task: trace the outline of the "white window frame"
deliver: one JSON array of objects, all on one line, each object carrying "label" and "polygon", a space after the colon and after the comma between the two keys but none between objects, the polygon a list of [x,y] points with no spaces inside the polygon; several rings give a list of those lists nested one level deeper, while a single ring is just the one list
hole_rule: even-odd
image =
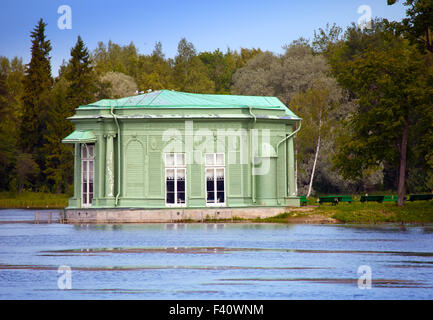
[{"label": "white window frame", "polygon": [[[80,150],[81,158],[81,172],[80,176],[81,196],[81,203],[82,207],[89,207],[92,205],[94,193],[95,177],[95,144],[81,144]],[[90,193],[89,189],[90,183],[90,162],[92,162],[93,173],[92,200],[90,197]],[[87,191],[85,195],[84,193],[83,186],[84,182],[83,171],[85,162],[87,167],[86,174],[86,183]],[[93,156],[91,158],[89,155],[89,148],[93,148],[92,152]],[[83,157],[83,150],[86,150],[87,157]]]},{"label": "white window frame", "polygon": [[[226,187],[226,182],[225,157],[225,153],[206,153],[205,156],[205,193],[206,197],[205,198],[206,206],[213,207],[225,207],[226,205],[226,194],[227,196]],[[224,178],[224,202],[218,203],[217,200],[217,187],[216,170],[220,169],[218,170],[223,169]],[[214,180],[214,188],[215,189],[210,192],[214,192],[214,202],[209,203],[207,197],[208,190],[207,187],[207,179],[206,174],[208,170],[213,170]],[[217,155],[222,155],[223,160],[223,164],[217,164]],[[208,155],[212,155],[213,157],[213,164],[209,164],[207,163],[207,159]]]},{"label": "white window frame", "polygon": [[[165,199],[165,205],[168,207],[187,207],[187,170],[185,162],[186,157],[184,153],[174,152],[164,153],[165,171],[164,181]],[[178,192],[177,189],[177,183],[178,171],[183,170],[185,174],[185,199],[184,203],[177,203]],[[174,197],[175,203],[167,203],[167,170],[174,170]],[[174,160],[172,165],[167,165],[167,155],[174,155]],[[183,155],[183,163],[179,164],[177,160],[179,154]]]}]

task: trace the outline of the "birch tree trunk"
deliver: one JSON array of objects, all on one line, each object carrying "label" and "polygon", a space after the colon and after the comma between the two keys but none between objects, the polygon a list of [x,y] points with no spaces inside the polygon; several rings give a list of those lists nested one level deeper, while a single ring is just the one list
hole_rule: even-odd
[{"label": "birch tree trunk", "polygon": [[316,148],[315,157],[314,161],[311,175],[310,180],[307,196],[308,197],[310,196],[312,188],[312,186],[314,178],[315,170],[317,162],[319,152],[320,148],[321,138],[321,132],[322,120],[320,115],[319,125],[318,136]]},{"label": "birch tree trunk", "polygon": [[297,163],[297,147],[295,147],[295,166],[294,170],[295,178],[294,176],[295,184],[295,194],[297,197],[298,193],[298,171],[297,166],[298,168]]}]

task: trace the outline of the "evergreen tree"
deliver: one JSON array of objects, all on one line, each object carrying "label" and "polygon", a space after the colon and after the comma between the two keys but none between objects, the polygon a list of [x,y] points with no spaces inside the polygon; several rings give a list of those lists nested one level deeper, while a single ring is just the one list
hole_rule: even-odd
[{"label": "evergreen tree", "polygon": [[60,77],[56,82],[51,93],[51,100],[52,106],[49,112],[49,120],[47,124],[47,133],[45,137],[46,143],[43,150],[46,155],[45,171],[46,179],[49,189],[55,192],[67,192],[69,187],[73,182],[73,159],[71,147],[61,143],[61,139],[73,131],[73,125],[66,118],[71,115],[71,109],[66,97],[68,89],[68,84],[65,77]]},{"label": "evergreen tree", "polygon": [[178,44],[178,52],[175,58],[173,71],[174,73],[174,82],[178,90],[193,93],[214,93],[214,84],[209,77],[205,66],[197,55],[196,50],[191,42],[189,42],[183,37]]},{"label": "evergreen tree", "polygon": [[15,58],[10,61],[4,57],[0,57],[0,112],[1,116],[0,127],[0,190],[8,190],[10,187],[16,191],[17,188],[16,178],[14,181],[15,172],[15,168],[18,152],[19,119],[22,112],[22,99],[23,89],[24,67],[21,59]]},{"label": "evergreen tree", "polygon": [[151,55],[143,55],[139,56],[138,67],[137,83],[139,87],[140,91],[147,92],[150,88],[151,90],[170,89],[176,89],[176,86],[174,84],[173,74],[173,70],[169,60],[164,58],[164,54],[162,50],[162,46],[161,42],[157,42]]},{"label": "evergreen tree", "polygon": [[54,192],[66,192],[72,183],[73,173],[73,158],[72,153],[68,146],[61,143],[61,140],[73,130],[73,126],[67,118],[73,115],[75,109],[81,105],[85,105],[90,103],[95,99],[96,81],[89,54],[80,36],[78,36],[77,43],[71,50],[71,57],[68,64],[64,69],[62,74],[57,81],[51,93],[51,97],[52,108],[49,113],[47,125],[46,143],[44,146],[44,151],[46,155],[46,167],[45,172],[49,186]]},{"label": "evergreen tree", "polygon": [[[31,153],[39,153],[43,143],[43,136],[46,129],[46,124],[47,112],[49,108],[49,92],[53,83],[51,72],[50,59],[49,54],[51,50],[51,46],[50,41],[46,39],[45,30],[46,25],[41,18],[37,25],[31,33],[32,43],[31,51],[32,55],[30,62],[26,67],[26,72],[24,82],[23,111],[21,126],[20,142],[24,152]],[[39,166],[43,163],[43,155],[37,154],[36,161]]]},{"label": "evergreen tree", "polygon": [[71,109],[69,114],[72,115],[73,110],[81,105],[85,105],[92,102],[94,98],[96,89],[95,84],[95,76],[91,62],[90,56],[88,50],[85,46],[82,38],[78,35],[77,43],[71,50],[71,57],[65,71],[65,77],[69,84],[67,89],[66,98]]}]

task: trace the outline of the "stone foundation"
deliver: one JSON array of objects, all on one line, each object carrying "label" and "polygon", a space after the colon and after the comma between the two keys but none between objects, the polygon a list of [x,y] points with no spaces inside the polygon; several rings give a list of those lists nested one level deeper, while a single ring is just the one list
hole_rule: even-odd
[{"label": "stone foundation", "polygon": [[193,209],[174,208],[172,209],[150,209],[106,208],[108,209],[100,208],[65,209],[64,218],[66,223],[145,223],[160,222],[162,223],[187,221],[196,222],[200,222],[212,219],[217,220],[232,220],[238,218],[248,219],[272,217],[288,211],[288,208],[282,207],[255,207],[253,208],[215,208]]}]

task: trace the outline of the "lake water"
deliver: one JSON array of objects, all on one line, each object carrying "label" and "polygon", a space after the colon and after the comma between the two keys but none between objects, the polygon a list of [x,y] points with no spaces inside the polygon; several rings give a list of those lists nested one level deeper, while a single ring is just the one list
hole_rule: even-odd
[{"label": "lake water", "polygon": [[[33,212],[29,210],[0,210],[0,299],[261,299],[433,299],[433,226],[403,226],[391,225],[367,226],[331,225],[233,224],[139,224],[103,225],[33,224]],[[368,274],[371,270],[371,288],[368,290]],[[68,267],[58,273],[60,265]]]}]

